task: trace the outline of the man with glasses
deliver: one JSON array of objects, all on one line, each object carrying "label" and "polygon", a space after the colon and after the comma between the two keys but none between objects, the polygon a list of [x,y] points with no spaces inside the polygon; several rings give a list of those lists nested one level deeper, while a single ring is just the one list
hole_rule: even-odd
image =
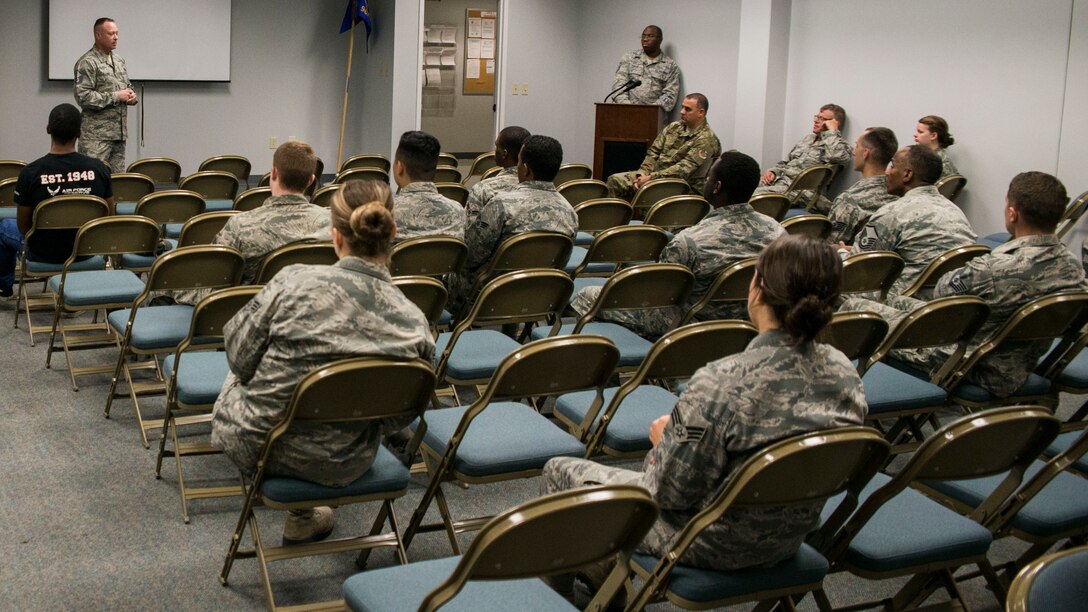
[{"label": "man with glasses", "polygon": [[822,164],[846,164],[852,156],[851,146],[843,139],[841,128],[845,121],[845,109],[835,104],[825,104],[813,118],[812,132],[803,137],[791,150],[788,156],[761,176],[761,185],[754,194],[769,193],[785,193],[792,182],[801,172],[812,166]]}]

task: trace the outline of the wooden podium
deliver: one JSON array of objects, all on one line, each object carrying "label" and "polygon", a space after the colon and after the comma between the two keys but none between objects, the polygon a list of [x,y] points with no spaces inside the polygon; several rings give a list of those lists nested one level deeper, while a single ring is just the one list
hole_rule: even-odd
[{"label": "wooden podium", "polygon": [[596,103],[593,176],[600,180],[605,180],[610,174],[637,169],[643,160],[646,151],[663,127],[666,113],[659,105]]}]

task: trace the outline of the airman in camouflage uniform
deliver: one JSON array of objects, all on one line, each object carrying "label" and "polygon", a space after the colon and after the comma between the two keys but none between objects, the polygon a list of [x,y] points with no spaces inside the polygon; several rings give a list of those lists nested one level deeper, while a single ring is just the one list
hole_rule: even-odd
[{"label": "airman in camouflage uniform", "polygon": [[[715,208],[699,223],[678,233],[666,246],[658,258],[660,263],[678,263],[690,268],[695,276],[695,284],[684,305],[679,307],[641,310],[607,310],[599,312],[598,319],[618,323],[649,339],[656,339],[668,331],[680,316],[703,297],[722,270],[744,259],[755,257],[769,244],[784,232],[780,224],[772,218],[757,212],[746,202]],[[709,305],[696,314],[696,320],[747,319],[746,302],[719,306]],[[599,295],[602,287],[590,286],[578,291],[570,307],[581,315],[588,311]]]},{"label": "airman in camouflage uniform", "polygon": [[675,104],[679,90],[679,69],[677,63],[662,52],[660,48],[663,37],[661,29],[657,26],[646,26],[642,34],[642,49],[625,54],[621,59],[616,71],[612,90],[621,89],[626,83],[636,80],[642,83],[628,91],[619,93],[613,98],[616,103],[643,104],[658,104],[667,112],[671,111]]},{"label": "airman in camouflage uniform", "polygon": [[468,251],[466,266],[462,273],[450,276],[450,294],[448,310],[453,313],[461,311],[475,297],[466,295],[472,288],[475,277],[489,262],[502,242],[514,235],[535,231],[559,233],[574,239],[578,225],[578,219],[571,206],[557,191],[552,181],[562,161],[562,147],[554,138],[533,134],[526,139],[520,153],[518,169],[520,182],[514,189],[496,196],[480,213],[479,217],[468,225],[466,232]]},{"label": "airman in camouflage uniform", "polygon": [[889,296],[896,296],[912,284],[931,261],[951,249],[976,243],[976,235],[962,211],[939,193],[932,183],[939,177],[940,161],[934,153],[922,145],[913,145],[898,152],[889,166],[886,177],[889,193],[902,194],[900,199],[885,205],[873,214],[863,229],[857,235],[852,249],[854,253],[876,250],[892,250],[904,259],[905,267],[889,292]]},{"label": "airman in camouflage uniform", "polygon": [[[304,194],[285,194],[268,198],[262,206],[252,210],[238,213],[232,216],[214,238],[213,244],[229,246],[240,251],[246,260],[241,284],[252,284],[255,280],[264,257],[276,249],[292,243],[306,240],[331,241],[329,210],[309,202]],[[180,291],[173,297],[178,303],[195,304],[211,291],[204,289]]]},{"label": "airman in camouflage uniform", "polygon": [[463,240],[465,229],[465,210],[456,202],[441,195],[433,182],[413,182],[400,188],[394,199],[394,214],[397,226],[396,242],[423,236],[452,236]]},{"label": "airman in camouflage uniform", "polygon": [[83,113],[82,133],[79,143],[79,152],[102,161],[115,173],[125,171],[125,144],[127,136],[127,106],[137,104],[137,97],[129,80],[125,60],[112,51],[117,45],[117,26],[111,19],[100,19],[94,24],[95,46],[78,59],[74,67],[74,96]]},{"label": "airman in camouflage uniform", "polygon": [[[757,336],[743,353],[714,361],[697,371],[674,408],[661,442],[648,454],[641,473],[574,458],[554,458],[544,466],[542,490],[549,493],[595,484],[636,484],[647,489],[663,511],[637,550],[661,557],[686,523],[712,501],[717,491],[754,452],[783,438],[820,429],[861,424],[867,410],[861,381],[847,358],[829,345],[814,343],[796,344],[786,332],[774,328]],[[704,530],[681,559],[682,564],[711,569],[728,570],[777,562],[794,554],[808,533],[818,524],[822,501],[799,506],[738,508],[727,512],[717,523]]]},{"label": "airman in camouflage uniform", "polygon": [[[780,161],[763,175],[760,186],[755,193],[786,193],[793,180],[807,168],[821,164],[846,164],[852,156],[852,150],[849,144],[844,138],[841,130],[842,124],[845,120],[845,111],[836,104],[826,104],[814,117],[813,130],[799,141],[791,150],[786,158]],[[825,211],[828,204],[823,196],[817,204],[817,210]],[[810,195],[804,195],[803,199],[809,199]]]},{"label": "airman in camouflage uniform", "polygon": [[886,204],[896,200],[897,196],[888,193],[885,175],[882,174],[861,179],[836,197],[828,214],[832,224],[832,229],[828,239],[831,243],[843,242],[852,245],[855,236],[865,225],[873,214]]},{"label": "airman in camouflage uniform", "polygon": [[941,178],[957,174],[960,174],[949,156],[946,148],[939,148],[935,151],[941,159],[942,167]]},{"label": "airman in camouflage uniform", "polygon": [[496,175],[475,184],[470,190],[465,207],[466,223],[470,224],[478,218],[480,211],[498,195],[509,191],[518,185],[517,166],[512,166],[503,169]]},{"label": "airman in camouflage uniform", "polygon": [[[932,293],[934,298],[963,295],[982,297],[990,307],[990,315],[967,347],[969,353],[986,341],[1019,309],[1034,299],[1064,291],[1081,291],[1088,289],[1082,265],[1053,232],[1067,198],[1064,187],[1060,187],[1060,195],[1053,196],[1043,224],[1049,226],[1041,232],[1034,228],[1027,232],[1019,219],[1009,227],[1014,237],[988,254],[973,258],[961,268],[943,275]],[[1000,397],[1008,396],[1025,382],[1040,358],[1050,347],[1050,341],[1002,346],[977,364],[965,378],[969,381]],[[872,311],[881,315],[893,327],[908,314],[925,303],[920,300],[897,296],[886,305],[859,298],[849,298],[840,306],[841,311]],[[1043,173],[1029,172],[1017,176],[1010,187],[1009,208],[1016,210],[1016,200],[1038,211],[1041,207],[1028,201],[1039,193],[1056,193],[1057,180]],[[892,356],[930,372],[937,370],[951,354],[951,347],[892,351]]]},{"label": "airman in camouflage uniform", "polygon": [[[345,257],[333,266],[290,265],[281,271],[225,326],[226,350],[231,370],[213,412],[212,442],[245,472],[252,472],[268,432],[283,419],[296,385],[309,371],[339,359],[368,355],[431,359],[435,347],[424,315],[393,284],[386,266],[355,257]],[[276,444],[269,460],[268,473],[307,480],[328,486],[343,486],[355,480],[371,466],[382,434],[402,429],[408,422],[388,422],[382,424],[293,426]]]},{"label": "airman in camouflage uniform", "polygon": [[681,120],[667,125],[652,143],[639,169],[635,171],[614,174],[608,177],[607,182],[610,196],[630,200],[646,181],[658,178],[679,178],[687,181],[693,192],[702,192],[706,173],[716,157],[721,154],[721,144],[705,119],[708,106],[705,96],[696,93],[685,96],[681,109]]}]

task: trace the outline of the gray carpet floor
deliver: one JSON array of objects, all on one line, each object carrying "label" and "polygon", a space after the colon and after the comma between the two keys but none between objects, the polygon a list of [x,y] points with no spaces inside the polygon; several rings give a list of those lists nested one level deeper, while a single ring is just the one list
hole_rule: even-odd
[{"label": "gray carpet floor", "polygon": [[[226,588],[217,579],[241,505],[240,497],[192,501],[190,524],[183,524],[173,462],[165,464],[161,481],[154,477],[154,450],[143,449],[131,401],[116,401],[111,418],[102,418],[110,378],[106,375],[83,377],[78,393],[71,390],[62,353],[54,355],[53,369],[44,368],[46,336],[39,336],[36,348],[29,346],[25,322],[12,329],[13,301],[0,302],[0,461],[0,609],[95,609],[246,610],[267,607],[256,561],[237,560]],[[339,597],[339,585],[354,572],[352,553],[278,563],[272,569],[277,604],[288,605]],[[462,517],[493,514],[538,495],[539,479],[530,479],[447,491],[454,514]],[[904,580],[873,582],[841,574],[829,577],[825,585],[834,603],[843,605],[890,596]],[[235,473],[225,457],[188,458],[186,474],[190,484],[230,484]],[[408,551],[411,561],[449,556],[451,550],[442,532],[419,535]],[[337,535],[358,531],[373,518],[374,508],[339,509]],[[980,578],[965,582],[962,587],[974,610],[1001,609]],[[404,527],[425,486],[423,476],[416,476],[408,494],[397,502],[397,515]],[[266,543],[278,543],[283,515],[261,507],[258,511]],[[990,555],[994,561],[1008,560],[1024,549],[1024,544],[1009,540],[996,542]],[[111,363],[116,353],[110,349],[75,353],[78,364]],[[165,401],[159,396],[140,400],[146,418],[161,417]],[[396,563],[390,549],[373,553],[370,568]],[[1079,405],[1077,397],[1063,398],[1063,413]],[[801,608],[814,609],[811,598]],[[157,444],[158,432],[152,432],[152,445]],[[938,593],[931,601],[946,599]]]}]

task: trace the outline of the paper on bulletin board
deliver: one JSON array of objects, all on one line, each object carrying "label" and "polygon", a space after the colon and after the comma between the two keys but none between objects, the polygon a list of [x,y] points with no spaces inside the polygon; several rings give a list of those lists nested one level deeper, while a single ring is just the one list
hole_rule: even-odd
[{"label": "paper on bulletin board", "polygon": [[494,59],[495,55],[495,41],[492,39],[481,39],[480,58],[485,59]]},{"label": "paper on bulletin board", "polygon": [[480,78],[480,61],[471,61],[471,60],[466,63],[465,79],[476,79]]},{"label": "paper on bulletin board", "polygon": [[481,39],[468,39],[467,42],[466,53],[466,57],[470,59],[477,59],[481,58],[482,50],[482,43]]},{"label": "paper on bulletin board", "polygon": [[467,37],[472,38],[480,38],[481,34],[482,26],[480,18],[468,18],[468,26]]},{"label": "paper on bulletin board", "polygon": [[495,60],[491,59],[486,61],[485,66],[485,70],[486,74],[493,75],[495,71]]},{"label": "paper on bulletin board", "polygon": [[481,38],[488,39],[495,39],[495,19],[486,19],[481,19]]}]

